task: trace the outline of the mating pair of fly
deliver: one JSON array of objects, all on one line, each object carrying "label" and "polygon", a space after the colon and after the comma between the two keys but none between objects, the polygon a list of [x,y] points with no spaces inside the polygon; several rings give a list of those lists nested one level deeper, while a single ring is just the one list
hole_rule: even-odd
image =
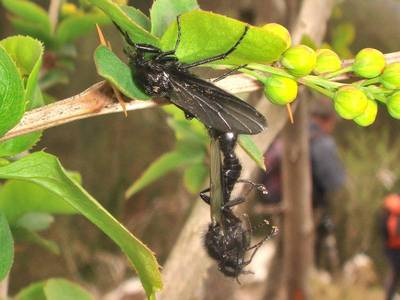
[{"label": "mating pair of fly", "polygon": [[[274,234],[275,229],[271,230],[263,240],[255,245],[251,246],[251,229],[244,226],[241,219],[233,213],[232,207],[243,202],[244,198],[231,199],[231,194],[235,184],[240,181],[249,183],[266,193],[265,188],[247,181],[239,179],[242,168],[234,150],[238,134],[257,134],[266,128],[266,119],[255,108],[233,95],[219,88],[210,82],[198,78],[189,72],[191,68],[224,59],[236,49],[245,37],[249,27],[245,26],[243,32],[237,41],[229,50],[222,54],[188,64],[181,63],[175,55],[181,41],[181,26],[180,17],[177,16],[177,38],[174,50],[164,51],[149,44],[138,44],[132,41],[128,33],[115,24],[124,37],[128,45],[123,49],[129,60],[129,65],[135,80],[149,96],[166,98],[172,103],[184,111],[187,118],[196,118],[204,124],[209,131],[211,139],[217,140],[224,158],[220,174],[217,174],[221,184],[222,202],[219,208],[221,217],[219,222],[212,221],[205,236],[205,246],[209,255],[218,262],[219,270],[227,276],[238,278],[240,274],[248,273],[244,269],[251,261],[254,255],[263,242]],[[209,189],[202,192],[200,196],[206,203],[211,204],[213,200],[207,193]],[[226,77],[234,71],[230,71],[214,80],[214,82]],[[250,258],[246,260],[246,254],[252,250]]]}]

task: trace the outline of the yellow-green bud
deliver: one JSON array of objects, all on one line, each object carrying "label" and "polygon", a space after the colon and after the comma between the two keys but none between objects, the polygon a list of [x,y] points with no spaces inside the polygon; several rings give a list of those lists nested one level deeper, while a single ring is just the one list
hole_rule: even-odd
[{"label": "yellow-green bud", "polygon": [[314,68],[316,64],[316,55],[314,50],[307,46],[303,45],[299,45],[290,48],[284,53],[281,59],[282,65],[287,69],[289,73],[295,76],[300,77],[305,76],[311,73]]},{"label": "yellow-green bud", "polygon": [[366,108],[364,112],[353,120],[359,125],[365,127],[370,125],[373,124],[376,119],[377,114],[378,110],[378,106],[375,100],[369,99],[368,98],[368,103]]},{"label": "yellow-green bud", "polygon": [[316,65],[314,69],[314,73],[319,74],[335,72],[341,68],[341,61],[338,55],[333,51],[329,49],[318,49],[316,53],[317,56]]},{"label": "yellow-green bud", "polygon": [[296,98],[298,91],[298,86],[296,81],[290,78],[285,77],[277,75],[271,75],[267,80],[265,84],[264,92],[266,96],[272,103],[280,105],[285,105],[294,101]]},{"label": "yellow-green bud", "polygon": [[291,37],[289,31],[283,26],[279,24],[275,23],[268,23],[261,28],[273,34],[278,36],[284,41],[286,45],[285,50],[287,50],[291,45]]},{"label": "yellow-green bud", "polygon": [[0,159],[0,167],[4,166],[10,163],[7,159],[1,158]]},{"label": "yellow-green bud", "polygon": [[366,78],[371,78],[379,76],[384,68],[386,63],[384,55],[379,51],[375,49],[371,48],[365,48],[358,52],[356,56],[352,67],[355,74],[361,77]]},{"label": "yellow-green bud", "polygon": [[61,15],[65,17],[66,16],[73,15],[78,13],[78,9],[76,5],[72,3],[63,3],[61,7]]},{"label": "yellow-green bud", "polygon": [[389,97],[386,103],[388,110],[389,114],[394,118],[396,119],[400,119],[400,90]]},{"label": "yellow-green bud", "polygon": [[334,97],[334,104],[336,112],[343,118],[351,120],[357,117],[362,114],[365,110],[368,103],[368,99],[364,92],[357,88],[351,85],[346,85],[348,86],[341,87],[336,93]]},{"label": "yellow-green bud", "polygon": [[388,65],[387,65],[383,72],[383,73],[380,78],[380,80],[384,87],[388,89],[399,89],[400,87],[400,63],[393,63]]}]

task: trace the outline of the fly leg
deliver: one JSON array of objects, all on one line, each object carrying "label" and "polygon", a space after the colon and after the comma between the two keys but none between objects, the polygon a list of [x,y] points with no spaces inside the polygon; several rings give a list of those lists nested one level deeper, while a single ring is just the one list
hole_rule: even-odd
[{"label": "fly leg", "polygon": [[236,183],[243,183],[248,184],[252,187],[251,188],[249,192],[254,188],[255,188],[259,191],[264,195],[267,195],[268,193],[267,189],[266,188],[263,184],[258,184],[246,179],[240,179],[236,181],[238,182]]},{"label": "fly leg", "polygon": [[226,58],[229,54],[230,54],[239,46],[246,34],[250,27],[246,26],[242,34],[238,40],[236,42],[229,50],[222,54],[212,57],[208,58],[182,66],[182,69],[188,69],[194,67],[212,62]]},{"label": "fly leg", "polygon": [[229,76],[235,72],[241,69],[246,67],[248,65],[246,64],[242,65],[241,65],[234,68],[219,76],[213,79],[212,82],[216,82],[221,80]]},{"label": "fly leg", "polygon": [[211,200],[210,196],[205,193],[209,193],[210,192],[210,188],[208,188],[200,192],[200,194],[199,194],[201,199],[206,203],[210,205]]},{"label": "fly leg", "polygon": [[161,53],[154,58],[157,60],[159,60],[165,57],[166,56],[170,55],[174,55],[180,43],[181,37],[181,30],[180,15],[178,15],[176,19],[177,23],[177,39],[175,43],[175,46],[173,50],[171,50],[164,52]]}]

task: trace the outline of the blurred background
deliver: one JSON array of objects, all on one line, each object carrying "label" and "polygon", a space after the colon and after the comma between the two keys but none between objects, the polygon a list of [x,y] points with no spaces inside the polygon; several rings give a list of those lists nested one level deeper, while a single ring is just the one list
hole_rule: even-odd
[{"label": "blurred background", "polygon": [[[47,130],[36,149],[43,149],[58,156],[66,168],[80,172],[84,187],[130,230],[155,252],[162,266],[172,247],[197,196],[186,191],[182,181],[182,174],[179,170],[172,172],[126,200],[124,194],[129,185],[159,156],[173,148],[175,142],[174,133],[166,124],[166,114],[159,108],[130,113],[126,119],[122,113],[83,120]],[[400,191],[399,168],[400,146],[397,139],[400,128],[400,123],[388,116],[386,110],[380,109],[377,122],[367,128],[360,128],[352,122],[338,120],[333,135],[346,176],[345,186],[330,202],[329,215],[334,225],[338,262],[337,269],[332,270],[329,262],[320,264],[312,285],[313,299],[383,299],[383,287],[387,269],[381,233],[378,226],[383,200],[388,193]],[[31,244],[18,245],[10,282],[11,294],[32,282],[49,277],[65,277],[80,283],[100,298],[116,288],[133,275],[121,251],[94,226],[80,216],[57,217],[55,224],[44,235],[60,244],[61,254],[57,256]],[[333,12],[325,39],[343,58],[350,58],[359,50],[366,47],[374,47],[385,53],[398,51],[400,47],[400,1],[390,0],[348,0],[339,2]],[[199,0],[200,7],[257,25],[273,22],[288,25],[290,18],[290,7],[298,7],[301,1],[259,0],[230,1],[224,0]],[[98,44],[97,34],[93,31],[75,42],[78,54],[75,59],[75,67],[68,71],[68,80],[54,86],[46,92],[56,99],[63,99],[79,93],[100,80],[93,62],[93,52]],[[121,40],[113,26],[103,26],[103,31],[113,46],[114,51],[123,57]],[[6,10],[0,5],[0,39],[16,33],[8,20]],[[260,201],[253,204],[255,218],[271,214],[270,204]],[[240,287],[243,291],[236,299],[263,299],[261,295],[251,295],[253,286],[246,283]],[[152,1],[143,0],[130,3],[147,14]],[[143,299],[143,295],[139,293],[123,299]],[[34,1],[47,9],[49,1]],[[199,229],[199,239],[206,229]],[[260,172],[260,178],[265,180],[265,176]],[[206,299],[217,299],[210,296]]]}]

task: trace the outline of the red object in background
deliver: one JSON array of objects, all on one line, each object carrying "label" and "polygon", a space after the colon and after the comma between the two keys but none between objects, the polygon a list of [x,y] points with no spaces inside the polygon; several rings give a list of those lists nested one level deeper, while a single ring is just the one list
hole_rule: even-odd
[{"label": "red object in background", "polygon": [[384,207],[387,211],[389,213],[386,224],[388,235],[387,246],[392,249],[400,249],[400,195],[395,194],[391,194],[386,197],[384,201]]}]

